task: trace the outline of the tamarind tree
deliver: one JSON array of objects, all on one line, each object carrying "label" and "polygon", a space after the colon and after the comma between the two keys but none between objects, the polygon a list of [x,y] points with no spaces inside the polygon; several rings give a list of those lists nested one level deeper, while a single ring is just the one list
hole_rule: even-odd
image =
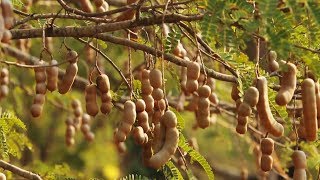
[{"label": "tamarind tree", "polygon": [[91,179],[215,179],[276,179],[280,177],[286,179],[320,179],[320,94],[319,90],[320,64],[320,1],[267,0],[107,0],[0,0],[0,105],[0,179]]}]

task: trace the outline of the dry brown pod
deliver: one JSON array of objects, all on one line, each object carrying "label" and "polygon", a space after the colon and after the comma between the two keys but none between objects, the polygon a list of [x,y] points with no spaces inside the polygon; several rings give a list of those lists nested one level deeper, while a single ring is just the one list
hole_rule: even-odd
[{"label": "dry brown pod", "polygon": [[250,106],[250,105],[245,102],[242,102],[239,107],[238,110],[238,115],[241,116],[250,116],[251,112],[252,114],[252,110]]},{"label": "dry brown pod", "polygon": [[98,7],[102,6],[102,5],[104,2],[104,0],[94,0],[94,3],[96,7]]},{"label": "dry brown pod", "polygon": [[32,110],[30,110],[33,117],[39,117],[41,114],[43,109],[43,105],[39,104],[32,104],[31,109]]},{"label": "dry brown pod", "polygon": [[252,86],[248,88],[245,92],[243,97],[243,101],[245,102],[252,107],[255,107],[257,105],[259,98],[259,92],[257,88]]},{"label": "dry brown pod", "polygon": [[153,88],[152,95],[152,96],[155,101],[159,101],[164,98],[164,94],[163,90],[159,88],[155,88],[154,90]]},{"label": "dry brown pod", "polygon": [[137,115],[138,124],[143,128],[144,132],[148,132],[150,129],[149,124],[148,120],[149,121],[148,113],[145,111],[141,111],[143,112],[139,112]]},{"label": "dry brown pod", "polygon": [[197,80],[187,80],[186,85],[186,89],[188,93],[192,93],[197,90],[199,85]]},{"label": "dry brown pod", "polygon": [[279,68],[279,63],[275,60],[277,59],[277,55],[275,51],[270,51],[268,54],[268,67],[271,72],[277,71]]},{"label": "dry brown pod", "polygon": [[59,83],[58,86],[59,92],[60,94],[64,94],[68,92],[71,88],[76,76],[78,71],[78,67],[76,63],[71,63],[73,64],[69,64],[66,70],[66,72],[62,79]]},{"label": "dry brown pod", "polygon": [[189,63],[188,61],[187,68],[187,79],[190,80],[188,79],[193,80],[197,80],[199,78],[200,74],[200,64],[196,62],[192,61],[190,61]]},{"label": "dry brown pod", "polygon": [[156,89],[157,88],[161,88],[162,86],[162,73],[161,71],[157,69],[154,69],[150,71],[149,76],[150,83],[152,87]]},{"label": "dry brown pod", "polygon": [[247,131],[247,126],[245,125],[237,125],[236,128],[236,132],[240,134],[245,134]]},{"label": "dry brown pod", "polygon": [[150,95],[143,95],[142,97],[146,104],[146,110],[145,108],[146,112],[151,113],[153,111],[154,105],[154,100],[152,96]]},{"label": "dry brown pod", "polygon": [[98,88],[101,93],[108,93],[110,89],[110,85],[109,78],[106,74],[103,74],[99,75],[96,79],[97,88]]},{"label": "dry brown pod", "polygon": [[2,15],[4,20],[4,24],[6,29],[10,29],[12,27],[13,23],[13,8],[11,2],[8,0],[2,0],[1,3]]},{"label": "dry brown pod", "polygon": [[147,134],[145,134],[142,127],[140,126],[138,126],[134,128],[132,132],[134,140],[135,140],[136,144],[140,144],[138,145],[144,144],[148,142],[148,138]]},{"label": "dry brown pod", "polygon": [[306,171],[305,169],[294,169],[293,178],[293,180],[307,180],[307,176]]},{"label": "dry brown pod", "polygon": [[308,78],[303,81],[301,86],[302,94],[302,98],[304,126],[306,131],[306,139],[309,141],[315,141],[317,138],[317,127],[318,129],[317,120],[317,112],[316,101],[315,88],[315,84],[313,80],[309,78]]},{"label": "dry brown pod", "polygon": [[87,85],[85,91],[86,110],[87,113],[92,116],[96,116],[97,115],[99,111],[99,107],[98,107],[96,99],[97,94],[96,85],[94,84],[89,84],[91,85]]},{"label": "dry brown pod", "polygon": [[256,81],[257,88],[259,92],[259,100],[256,106],[260,120],[260,121],[262,125],[266,130],[266,131],[275,136],[278,137],[282,136],[284,132],[284,129],[282,125],[275,120],[272,114],[269,103],[268,93],[268,89],[267,82],[266,78],[262,76],[263,77],[258,77]]},{"label": "dry brown pod", "polygon": [[73,50],[69,50],[66,55],[66,61],[67,61],[72,64],[77,63],[78,59],[78,53],[77,52]]},{"label": "dry brown pod", "polygon": [[78,2],[80,2],[82,10],[86,12],[91,13],[93,12],[93,7],[90,1],[88,0],[81,0]]},{"label": "dry brown pod", "polygon": [[283,106],[289,103],[293,96],[296,88],[296,78],[297,70],[295,65],[291,63],[287,63],[286,66],[286,71],[282,73],[282,77],[280,83],[280,89],[275,99],[276,103],[281,106]]},{"label": "dry brown pod", "polygon": [[125,141],[127,136],[130,132],[135,121],[137,115],[136,114],[136,110],[135,103],[130,100],[127,100],[124,104],[124,108],[122,120],[119,125],[119,126],[115,131],[114,136],[114,140],[116,143],[119,142],[123,142]]},{"label": "dry brown pod", "polygon": [[198,88],[198,95],[201,97],[208,98],[210,96],[211,92],[211,89],[208,85],[204,85]]}]

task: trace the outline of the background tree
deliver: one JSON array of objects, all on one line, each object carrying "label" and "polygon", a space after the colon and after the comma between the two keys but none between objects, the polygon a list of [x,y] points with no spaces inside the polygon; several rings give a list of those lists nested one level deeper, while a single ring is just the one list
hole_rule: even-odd
[{"label": "background tree", "polygon": [[272,179],[277,177],[300,179],[315,179],[320,177],[319,131],[320,99],[318,79],[320,65],[319,56],[320,10],[318,1],[292,1],[266,0],[254,1],[232,0],[129,0],[125,1],[103,0],[56,0],[1,0],[0,32],[1,48],[0,95],[1,99],[0,132],[0,166],[8,179],[23,177],[27,179],[87,179],[91,178],[112,179],[123,177],[137,179],[207,179],[219,178],[226,179],[247,178]]}]

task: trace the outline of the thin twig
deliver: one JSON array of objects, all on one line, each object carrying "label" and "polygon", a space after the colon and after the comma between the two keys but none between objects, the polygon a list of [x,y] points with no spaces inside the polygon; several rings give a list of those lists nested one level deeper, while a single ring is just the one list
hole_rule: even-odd
[{"label": "thin twig", "polygon": [[28,171],[16,166],[2,160],[0,160],[0,167],[6,170],[10,171],[14,174],[16,174],[27,179],[34,180],[42,180],[42,178],[40,176],[29,171]]}]

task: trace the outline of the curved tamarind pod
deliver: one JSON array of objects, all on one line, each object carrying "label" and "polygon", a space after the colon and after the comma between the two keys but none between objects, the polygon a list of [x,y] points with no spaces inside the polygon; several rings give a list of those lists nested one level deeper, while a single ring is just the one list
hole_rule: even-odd
[{"label": "curved tamarind pod", "polygon": [[109,4],[105,1],[104,1],[101,7],[104,8],[105,11],[108,11],[109,9]]},{"label": "curved tamarind pod", "polygon": [[55,65],[59,64],[58,63],[56,60],[52,60],[50,64],[54,65],[51,67],[47,67],[46,69],[47,79],[47,84],[46,86],[48,90],[52,92],[53,91],[57,89],[58,85],[58,71],[60,69],[56,66],[54,66]]},{"label": "curved tamarind pod", "polygon": [[249,87],[244,94],[243,101],[245,102],[252,107],[255,107],[257,105],[259,98],[259,92],[257,88],[255,87]]},{"label": "curved tamarind pod", "polygon": [[110,89],[110,84],[108,76],[105,74],[101,74],[103,75],[99,75],[96,79],[96,80],[97,87],[101,93],[108,93],[108,92]]},{"label": "curved tamarind pod", "polygon": [[265,77],[258,77],[256,82],[257,88],[259,92],[259,100],[256,106],[260,120],[262,125],[266,130],[268,132],[277,137],[279,137],[283,135],[284,131],[284,129],[282,125],[275,120],[272,114],[269,104],[268,94],[268,90],[267,81]]},{"label": "curved tamarind pod", "polygon": [[232,86],[231,97],[234,101],[238,101],[236,100],[240,99],[240,94],[239,96],[240,91],[238,89],[237,84],[233,84]]},{"label": "curved tamarind pod", "polygon": [[58,83],[58,89],[60,94],[64,94],[68,92],[71,88],[74,81],[77,73],[78,71],[78,67],[76,63],[71,63],[73,64],[69,64],[66,70],[66,72],[62,79],[62,81]]},{"label": "curved tamarind pod", "polygon": [[304,169],[294,169],[293,178],[293,180],[307,180],[306,170]]},{"label": "curved tamarind pod", "polygon": [[274,150],[274,143],[273,139],[269,138],[263,138],[261,141],[261,151],[262,153],[267,155],[271,155]]},{"label": "curved tamarind pod", "polygon": [[96,116],[98,114],[99,110],[99,108],[96,101],[96,92],[97,94],[96,85],[94,84],[89,84],[91,85],[87,85],[85,91],[86,110],[87,113],[92,116]]},{"label": "curved tamarind pod", "polygon": [[292,158],[295,169],[306,169],[307,167],[307,163],[306,156],[304,152],[300,150],[295,150],[293,154],[292,153]]},{"label": "curved tamarind pod", "polygon": [[2,0],[1,3],[2,15],[4,20],[4,24],[6,29],[10,29],[12,27],[13,23],[13,10],[11,2],[8,0]]},{"label": "curved tamarind pod", "polygon": [[276,103],[281,106],[283,106],[289,103],[292,98],[293,97],[296,86],[296,76],[297,70],[295,65],[291,63],[287,63],[287,71],[283,73],[280,83],[281,86],[275,99]]},{"label": "curved tamarind pod", "polygon": [[306,130],[304,124],[304,120],[302,119],[301,118],[300,122],[297,132],[298,133],[298,137],[301,139],[305,139],[306,137]]},{"label": "curved tamarind pod", "polygon": [[164,113],[165,114],[161,117],[161,121],[165,127],[165,141],[162,147],[159,152],[155,153],[148,161],[148,165],[154,169],[158,169],[162,166],[169,160],[176,150],[178,146],[179,133],[176,127],[177,125],[177,120],[176,115],[171,111],[169,110]]},{"label": "curved tamarind pod", "polygon": [[273,163],[273,159],[272,156],[268,155],[262,154],[260,163],[261,169],[261,170],[266,172],[271,170],[272,168]]},{"label": "curved tamarind pod", "polygon": [[302,94],[303,115],[305,129],[306,131],[306,139],[309,141],[313,141],[317,139],[317,127],[318,129],[317,120],[317,116],[315,88],[315,84],[313,80],[309,78],[308,78],[303,81],[301,86]]},{"label": "curved tamarind pod", "polygon": [[316,100],[317,112],[318,128],[320,128],[320,89],[319,82],[317,82],[316,84],[315,82],[315,86]]}]

